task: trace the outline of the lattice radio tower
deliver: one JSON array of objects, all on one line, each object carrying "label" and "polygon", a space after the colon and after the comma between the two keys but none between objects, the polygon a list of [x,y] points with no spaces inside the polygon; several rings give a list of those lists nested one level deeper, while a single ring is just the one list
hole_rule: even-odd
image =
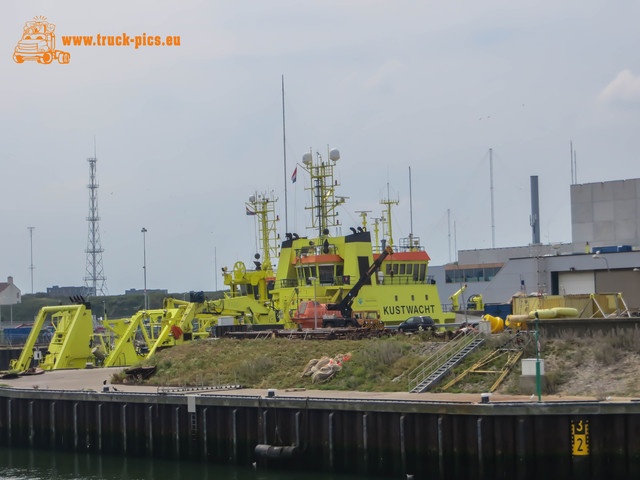
[{"label": "lattice radio tower", "polygon": [[102,255],[103,251],[101,244],[99,228],[98,200],[97,191],[99,187],[96,181],[96,165],[97,159],[94,151],[94,157],[87,158],[90,168],[90,182],[88,186],[89,192],[89,214],[87,218],[88,224],[88,239],[86,252],[87,256],[86,264],[85,289],[88,295],[100,296],[104,296],[108,294],[106,283],[106,277],[104,276]]}]

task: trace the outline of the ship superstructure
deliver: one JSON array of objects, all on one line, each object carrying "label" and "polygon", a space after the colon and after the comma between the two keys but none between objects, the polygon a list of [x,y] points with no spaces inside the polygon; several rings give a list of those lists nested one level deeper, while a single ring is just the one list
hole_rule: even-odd
[{"label": "ship superstructure", "polygon": [[[329,161],[325,162],[319,153],[315,158],[309,153],[304,155],[302,168],[310,175],[311,209],[313,213],[314,235],[309,237],[300,237],[295,234],[287,234],[287,238],[282,242],[274,286],[271,293],[274,307],[288,324],[302,302],[314,302],[322,304],[335,304],[343,298],[363,275],[385,247],[386,239],[381,239],[381,245],[373,245],[370,232],[366,231],[366,226],[351,227],[352,234],[344,235],[331,235],[330,229],[339,225],[337,208],[347,198],[336,194],[337,181],[333,177],[333,169],[340,156],[337,149],[329,150]],[[382,320],[387,325],[398,324],[413,315],[429,315],[438,323],[452,323],[456,315],[443,312],[435,282],[427,275],[429,257],[416,236],[402,239],[398,245],[391,245],[395,252],[383,261],[380,270],[370,277],[353,301],[353,313],[356,317]],[[391,205],[398,202],[385,201],[387,222],[391,224]]]}]

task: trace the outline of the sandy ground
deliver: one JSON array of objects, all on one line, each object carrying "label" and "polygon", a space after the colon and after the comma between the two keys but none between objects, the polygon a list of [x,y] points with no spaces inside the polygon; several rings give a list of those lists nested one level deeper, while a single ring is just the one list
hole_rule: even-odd
[{"label": "sandy ground", "polygon": [[[121,367],[79,370],[64,370],[48,371],[40,375],[24,376],[13,379],[0,379],[0,386],[22,389],[56,390],[75,391],[102,391],[105,381],[110,388],[120,392],[152,393],[158,393],[158,386],[125,385],[119,384],[114,386],[110,384],[111,377],[122,369]],[[481,394],[474,394],[427,393],[413,394],[406,392],[361,392],[294,389],[275,390],[274,394],[279,397],[339,398],[372,400],[403,400],[434,402],[450,402],[477,403],[481,402]],[[185,393],[197,393],[201,395],[219,395],[268,396],[268,389],[240,389],[238,390],[196,391],[185,391]],[[529,396],[499,394],[495,393],[490,396],[490,402],[530,402],[538,400]],[[575,396],[543,395],[542,402],[562,402],[598,400],[594,397]],[[630,398],[609,398],[609,402],[629,402]]]}]

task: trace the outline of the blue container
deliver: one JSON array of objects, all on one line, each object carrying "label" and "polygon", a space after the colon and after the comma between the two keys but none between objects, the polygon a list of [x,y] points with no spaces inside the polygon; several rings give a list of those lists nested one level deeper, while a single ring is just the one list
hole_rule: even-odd
[{"label": "blue container", "polygon": [[512,305],[508,303],[502,303],[500,304],[485,304],[485,314],[487,314],[495,317],[499,317],[503,319],[503,320],[507,318],[507,316],[512,314]]},{"label": "blue container", "polygon": [[4,337],[7,342],[14,343],[24,343],[28,337],[31,331],[32,326],[23,326],[25,327],[4,328]]}]

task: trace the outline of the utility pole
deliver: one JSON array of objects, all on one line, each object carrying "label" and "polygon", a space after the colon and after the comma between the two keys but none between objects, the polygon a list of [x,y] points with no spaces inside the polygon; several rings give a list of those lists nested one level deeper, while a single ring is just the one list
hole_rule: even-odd
[{"label": "utility pole", "polygon": [[494,206],[494,196],[493,173],[493,159],[492,152],[493,154],[492,148],[489,149],[490,169],[490,183],[491,205],[491,219],[492,241],[492,248],[495,248],[495,229]]},{"label": "utility pole", "polygon": [[31,287],[31,294],[34,294],[34,286],[33,275],[34,271],[33,258],[33,231],[36,227],[28,227],[28,228],[30,235],[30,265]]},{"label": "utility pole", "polygon": [[144,285],[144,304],[145,312],[149,307],[148,301],[147,286],[147,281],[146,258],[146,235],[147,229],[144,227],[142,227],[141,232],[143,235],[143,263]]}]

